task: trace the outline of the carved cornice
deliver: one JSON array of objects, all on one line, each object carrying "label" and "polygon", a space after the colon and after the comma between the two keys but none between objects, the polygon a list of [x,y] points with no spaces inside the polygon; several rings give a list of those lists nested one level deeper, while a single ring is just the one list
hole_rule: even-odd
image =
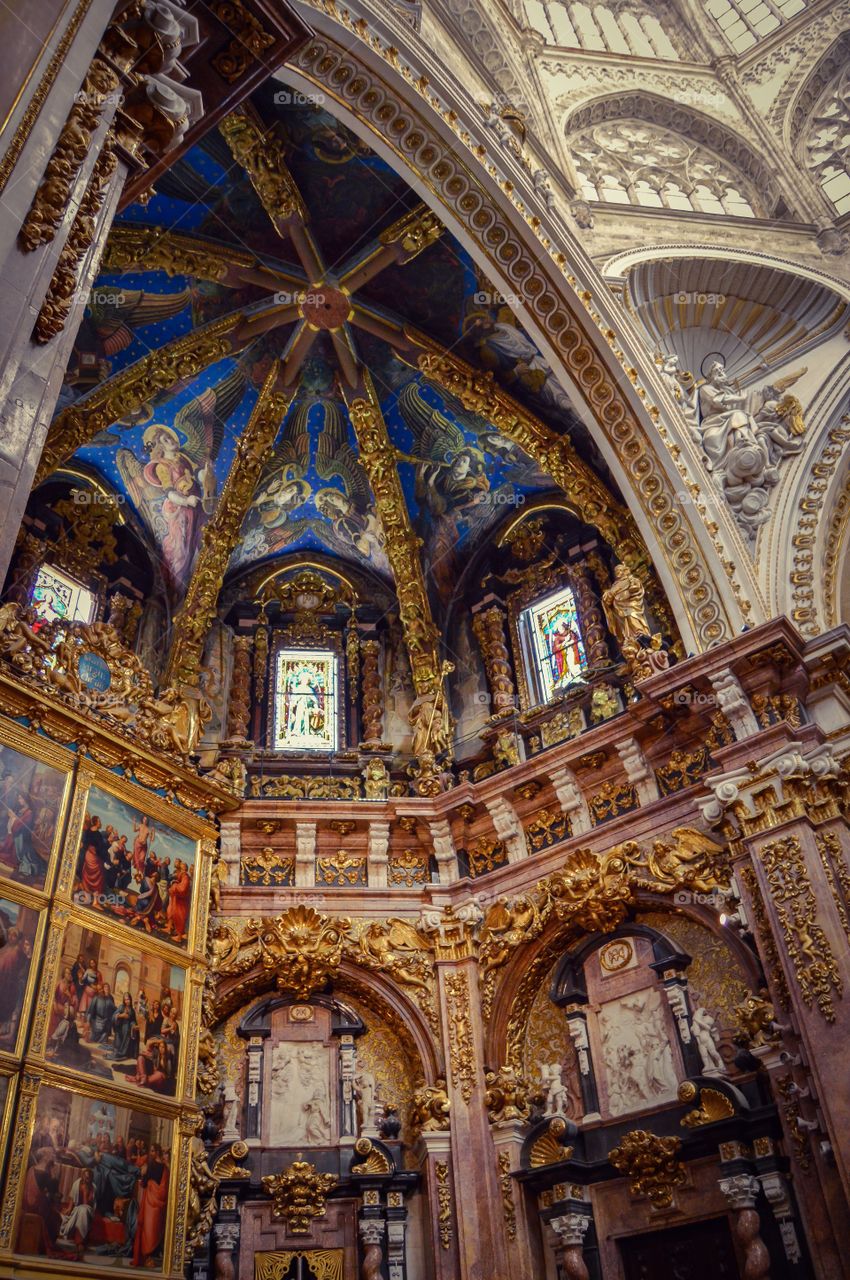
[{"label": "carved cornice", "polygon": [[182,607],[174,619],[166,679],[170,686],[197,685],[204,643],[214,617],[221,588],[229,561],[238,541],[243,521],[264,465],[297,387],[276,390],[280,366],[276,361],[267,376],[249,420],[237,443],[232,464],[215,513],[204,529],[200,546]]}]

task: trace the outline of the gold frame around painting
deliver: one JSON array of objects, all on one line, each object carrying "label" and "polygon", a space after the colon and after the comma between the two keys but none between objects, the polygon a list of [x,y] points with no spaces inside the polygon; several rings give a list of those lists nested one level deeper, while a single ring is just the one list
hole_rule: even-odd
[{"label": "gold frame around painting", "polygon": [[76,758],[74,754],[63,747],[41,736],[33,729],[22,726],[0,714],[0,747],[6,747],[33,761],[55,769],[65,775],[65,779],[43,886],[38,888],[4,874],[0,862],[0,894],[6,885],[23,888],[39,897],[42,903],[49,899],[55,880],[59,852],[63,846]]},{"label": "gold frame around painting", "polygon": [[[63,905],[52,912],[50,936],[42,970],[42,979],[33,1019],[27,1061],[34,1060],[42,1068],[58,1075],[95,1084],[101,1083],[126,1095],[135,1109],[146,1109],[147,1100],[154,1099],[179,1104],[181,1100],[192,1101],[194,1096],[195,1054],[189,1052],[193,1047],[201,1012],[203,977],[184,953],[176,954],[172,946],[116,923],[105,920],[96,913],[76,906],[69,909]],[[111,1081],[47,1056],[49,1023],[54,993],[61,977],[65,939],[70,927],[74,925],[124,945],[127,950],[160,959],[183,972],[183,981],[179,1052],[173,1096],[143,1090],[134,1084]]]},{"label": "gold frame around painting", "polygon": [[11,1120],[15,1105],[16,1088],[18,1071],[12,1063],[2,1062],[0,1066],[0,1079],[6,1079],[8,1083],[5,1099],[0,1104],[0,1204],[3,1204],[3,1196],[8,1165],[6,1154]]},{"label": "gold frame around painting", "polygon": [[[0,1260],[14,1258],[15,1276],[61,1275],[64,1280],[74,1277],[123,1277],[140,1272],[140,1268],[104,1266],[75,1262],[71,1268],[65,1261],[40,1255],[18,1254],[14,1248],[23,1200],[24,1177],[35,1127],[39,1094],[42,1088],[54,1088],[68,1093],[172,1122],[172,1154],[164,1232],[162,1266],[160,1270],[143,1269],[149,1274],[157,1275],[166,1280],[183,1280],[182,1242],[185,1232],[185,1207],[190,1157],[190,1139],[187,1133],[186,1116],[181,1114],[179,1106],[159,1100],[144,1107],[129,1105],[125,1092],[98,1081],[69,1081],[50,1069],[25,1072],[19,1092],[16,1130],[6,1170],[8,1187],[14,1189],[14,1194],[5,1196],[0,1209]],[[178,1220],[178,1208],[183,1215],[182,1225]]]},{"label": "gold frame around painting", "polygon": [[[125,929],[145,942],[154,941],[183,962],[205,961],[205,945],[211,871],[216,835],[215,828],[187,810],[178,807],[165,798],[142,788],[87,760],[80,764],[56,887],[56,897],[73,909],[100,923]],[[119,801],[145,813],[177,834],[195,842],[194,873],[186,947],[144,932],[105,914],[75,903],[73,899],[74,876],[92,787],[97,787]]]},{"label": "gold frame around painting", "polygon": [[39,918],[34,937],[32,959],[23,992],[22,1015],[19,1020],[15,1044],[9,1049],[0,1049],[0,1075],[3,1064],[18,1063],[22,1058],[26,1042],[27,1024],[27,1014],[33,1006],[34,990],[37,984],[46,931],[48,927],[48,909],[42,893],[18,883],[2,881],[0,885],[0,900],[5,900],[38,912]]}]

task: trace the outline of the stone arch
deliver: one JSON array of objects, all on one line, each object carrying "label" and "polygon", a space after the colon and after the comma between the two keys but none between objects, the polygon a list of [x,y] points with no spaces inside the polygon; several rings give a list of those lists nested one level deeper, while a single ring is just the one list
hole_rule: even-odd
[{"label": "stone arch", "polygon": [[[376,1014],[390,1026],[415,1064],[419,1075],[431,1084],[443,1071],[440,1051],[426,1017],[415,1003],[383,974],[364,969],[344,958],[331,985],[331,998],[337,994],[344,1000],[346,994],[353,995],[365,1005],[374,1007]],[[247,1009],[261,996],[275,992],[275,974],[258,963],[245,973],[223,979],[215,994],[210,1030],[215,1028],[240,1009]]]},{"label": "stone arch", "polygon": [[[662,931],[650,930],[630,919],[608,935],[590,934],[571,923],[555,920],[526,946],[517,948],[501,976],[497,976],[490,1017],[486,1027],[485,1052],[487,1064],[492,1067],[507,1063],[522,1071],[522,1045],[534,997],[558,961],[565,962],[568,954],[586,954],[610,937],[625,933],[646,936],[650,931],[661,939],[660,957],[666,945],[672,955],[677,949],[676,941]],[[753,989],[758,989],[761,979],[756,957],[736,932],[722,929],[714,912],[697,903],[675,907],[663,896],[640,890],[636,895],[633,915],[650,911],[684,917],[708,930],[724,942],[746,975],[746,979]]]},{"label": "stone arch", "polygon": [[[731,592],[722,563],[726,547],[675,500],[680,479],[674,461],[654,427],[661,410],[647,411],[648,391],[638,385],[639,353],[626,350],[630,340],[617,334],[604,314],[607,305],[604,295],[584,288],[578,275],[570,274],[561,245],[569,249],[573,266],[590,284],[598,277],[572,232],[541,201],[528,171],[510,162],[517,181],[501,179],[493,163],[478,167],[487,150],[476,146],[471,127],[482,137],[483,122],[465,97],[460,102],[456,82],[432,86],[402,63],[409,50],[385,47],[376,36],[352,56],[349,24],[310,11],[319,35],[284,68],[285,79],[306,92],[326,91],[328,107],[402,174],[436,209],[453,234],[485,268],[498,289],[518,296],[517,314],[565,387],[569,387],[597,424],[599,448],[625,494],[652,555],[687,644],[699,651],[733,634],[744,623],[738,579]],[[469,164],[457,154],[469,147]],[[336,42],[344,31],[346,49]],[[442,105],[454,101],[459,110]]]},{"label": "stone arch", "polygon": [[[850,102],[850,32],[845,32],[824,52],[812,68],[791,100],[783,122],[784,140],[789,152],[820,189],[828,204],[833,207],[837,216],[850,207],[850,195],[845,189],[843,201],[837,203],[835,191],[826,176],[833,170],[839,171],[843,165],[846,185],[850,185],[850,153],[840,142],[845,133]],[[828,103],[827,96],[830,90],[842,98],[829,118],[825,113]],[[830,138],[829,122],[834,118],[836,127],[835,134]],[[819,111],[821,115],[815,134],[814,127]]]},{"label": "stone arch", "polygon": [[756,216],[781,217],[787,212],[769,166],[742,136],[715,120],[678,102],[641,90],[620,94],[613,94],[593,99],[581,105],[566,118],[564,129],[568,141],[600,123],[633,120],[657,126],[674,133],[726,162],[741,177]]}]

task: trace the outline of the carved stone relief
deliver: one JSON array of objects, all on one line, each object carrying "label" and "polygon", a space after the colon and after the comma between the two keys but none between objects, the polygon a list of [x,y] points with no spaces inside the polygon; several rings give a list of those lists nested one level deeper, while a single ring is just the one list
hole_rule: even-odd
[{"label": "carved stone relief", "polygon": [[271,1055],[269,1145],[286,1147],[323,1145],[331,1142],[332,1130],[331,1089],[331,1050],[316,1042],[281,1042],[274,1046]]},{"label": "carved stone relief", "polygon": [[648,989],[618,998],[603,1007],[598,1015],[609,1113],[618,1115],[676,1098],[678,1075],[670,1041],[670,1034],[663,1011],[661,993],[655,989]]}]

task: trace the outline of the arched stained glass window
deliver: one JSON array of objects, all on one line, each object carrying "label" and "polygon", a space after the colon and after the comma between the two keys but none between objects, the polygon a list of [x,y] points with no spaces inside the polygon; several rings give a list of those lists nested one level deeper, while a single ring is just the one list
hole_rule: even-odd
[{"label": "arched stained glass window", "polygon": [[54,566],[46,564],[41,566],[32,592],[31,603],[38,620],[37,626],[56,621],[89,623],[94,619],[96,608],[96,596],[88,587]]},{"label": "arched stained glass window", "polygon": [[574,595],[571,588],[564,587],[527,607],[520,616],[519,625],[529,676],[529,688],[536,702],[544,704],[582,677],[587,661]]},{"label": "arched stained glass window", "polygon": [[280,751],[335,751],[338,747],[338,656],[333,650],[279,649],[276,656],[273,737],[273,749]]}]

